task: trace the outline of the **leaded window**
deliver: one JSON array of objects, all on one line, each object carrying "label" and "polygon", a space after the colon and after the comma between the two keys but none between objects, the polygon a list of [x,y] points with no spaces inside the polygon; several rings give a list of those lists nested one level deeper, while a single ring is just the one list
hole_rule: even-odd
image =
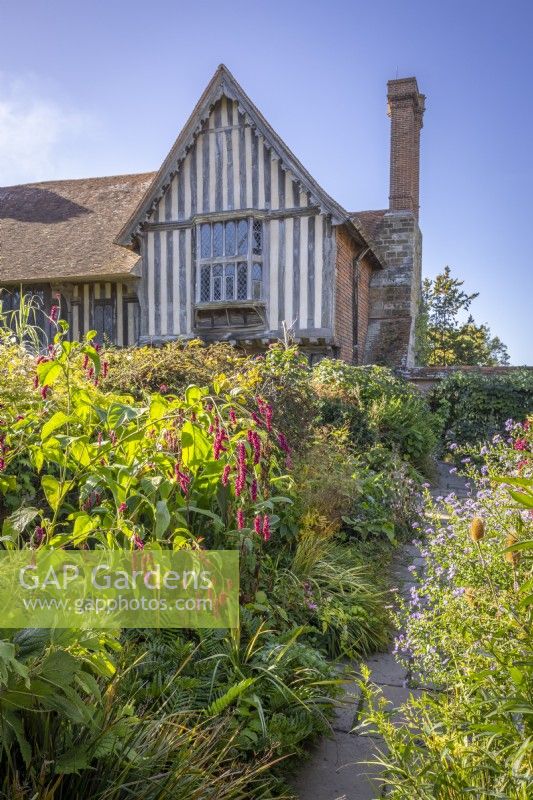
[{"label": "leaded window", "polygon": [[249,218],[236,221],[232,220],[212,223],[202,223],[198,230],[198,271],[197,302],[202,303],[222,303],[236,301],[261,301],[263,297],[263,225],[261,221]]}]

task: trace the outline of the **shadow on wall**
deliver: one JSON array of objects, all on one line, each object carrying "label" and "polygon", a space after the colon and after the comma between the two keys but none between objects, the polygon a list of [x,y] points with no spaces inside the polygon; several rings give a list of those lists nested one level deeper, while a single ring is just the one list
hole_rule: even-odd
[{"label": "shadow on wall", "polygon": [[51,190],[28,186],[18,186],[4,189],[0,189],[0,219],[13,219],[21,222],[46,223],[59,223],[93,212],[86,208]]}]

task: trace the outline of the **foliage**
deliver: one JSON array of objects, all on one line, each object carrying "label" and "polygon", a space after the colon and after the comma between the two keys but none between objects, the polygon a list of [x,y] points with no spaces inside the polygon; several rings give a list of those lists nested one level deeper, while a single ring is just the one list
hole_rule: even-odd
[{"label": "foliage", "polygon": [[533,371],[524,368],[523,370],[513,370],[505,374],[484,375],[477,373],[454,372],[449,375],[434,388],[429,399],[430,405],[435,414],[441,421],[445,440],[449,443],[470,444],[474,445],[488,440],[494,434],[502,430],[506,419],[520,419],[533,411]]},{"label": "foliage", "polygon": [[312,641],[321,649],[325,650],[331,658],[360,656],[384,647],[388,640],[388,625],[383,602],[384,592],[379,592],[379,580],[354,548],[341,543],[336,539],[333,526],[324,518],[310,512],[304,518],[297,545],[290,563],[285,569],[277,569],[274,575],[273,595],[280,607],[283,603],[293,617],[307,624]]},{"label": "foliage", "polygon": [[229,386],[241,388],[240,402],[252,411],[255,407],[255,396],[259,395],[276,408],[277,417],[283,420],[284,432],[293,449],[303,449],[316,412],[316,399],[309,381],[310,371],[307,360],[295,347],[286,347],[280,344],[271,346],[264,355],[247,356],[229,344],[219,343],[204,345],[198,339],[185,343],[173,341],[160,348],[144,347],[108,351],[110,367],[109,372],[103,383],[103,387],[121,392],[133,393],[138,399],[148,392],[181,393],[191,384],[203,385],[212,390],[214,381],[221,377]]},{"label": "foliage", "polygon": [[350,537],[365,541],[385,538],[392,543],[411,532],[411,523],[420,516],[416,474],[411,467],[397,455],[381,445],[376,445],[360,453],[351,445],[349,435],[345,429],[324,428],[318,430],[306,453],[297,460],[295,473],[297,506],[301,513],[314,512],[329,521],[335,531],[342,531]]},{"label": "foliage", "polygon": [[321,401],[321,415],[324,423],[348,428],[352,443],[360,449],[378,443],[400,454],[421,470],[427,469],[428,461],[436,442],[435,425],[425,401],[418,391],[385,367],[355,367],[338,360],[324,359],[313,370],[312,383]]},{"label": "foliage", "polygon": [[477,325],[470,314],[464,323],[460,321],[460,316],[468,311],[472,302],[478,297],[479,293],[468,294],[461,288],[465,282],[452,277],[450,269],[447,265],[443,272],[437,275],[434,280],[426,278],[423,283],[423,292],[418,331],[418,361],[422,364],[434,366],[451,365],[466,365],[489,366],[508,363],[509,359],[506,347],[498,337],[493,337],[487,324]]},{"label": "foliage", "polygon": [[382,734],[387,750],[381,757],[391,789],[390,796],[396,800],[411,798],[453,800],[467,796],[513,798],[520,800],[530,797],[533,762],[533,582],[532,577],[533,535],[533,463],[530,458],[533,442],[529,425],[514,430],[510,447],[498,440],[496,448],[484,448],[480,457],[485,459],[479,472],[471,461],[466,466],[468,476],[479,483],[478,495],[460,503],[452,494],[444,500],[442,511],[433,510],[433,523],[426,530],[425,569],[399,617],[403,632],[397,639],[397,652],[422,685],[440,689],[409,700],[403,710],[405,723],[394,726],[376,690],[367,683],[362,684],[370,708],[365,724]]}]

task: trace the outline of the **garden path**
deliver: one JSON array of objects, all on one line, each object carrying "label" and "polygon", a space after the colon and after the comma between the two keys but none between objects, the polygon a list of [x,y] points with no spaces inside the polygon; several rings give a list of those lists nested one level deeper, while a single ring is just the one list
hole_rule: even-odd
[{"label": "garden path", "polygon": [[[380,767],[363,763],[375,759],[380,747],[380,739],[367,734],[354,731],[361,713],[362,699],[357,683],[353,681],[346,684],[344,697],[338,705],[332,727],[332,736],[321,740],[312,752],[311,758],[304,766],[293,782],[293,788],[299,800],[373,800],[383,796],[384,787],[379,780]],[[365,662],[370,669],[372,681],[380,687],[384,696],[394,708],[401,706],[409,696],[420,692],[411,673],[397,662],[391,648],[388,652],[376,654]],[[408,594],[414,585],[413,577],[407,566],[414,563],[419,569],[425,564],[419,550],[413,544],[405,544],[396,553],[391,566],[392,577],[401,594]],[[431,492],[435,498],[454,492],[459,496],[466,496],[469,487],[461,477],[449,475],[449,466],[440,461],[437,466],[437,473]],[[352,669],[358,672],[359,665],[354,662]]]}]

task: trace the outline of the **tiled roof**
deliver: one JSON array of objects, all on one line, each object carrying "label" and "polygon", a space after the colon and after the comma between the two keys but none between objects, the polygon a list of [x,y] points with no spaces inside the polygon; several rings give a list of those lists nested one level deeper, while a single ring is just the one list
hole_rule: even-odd
[{"label": "tiled roof", "polygon": [[155,173],[140,174],[36,183],[0,188],[0,281],[5,282],[109,278],[129,274],[139,260],[138,254],[114,243],[115,238],[152,181]]}]

